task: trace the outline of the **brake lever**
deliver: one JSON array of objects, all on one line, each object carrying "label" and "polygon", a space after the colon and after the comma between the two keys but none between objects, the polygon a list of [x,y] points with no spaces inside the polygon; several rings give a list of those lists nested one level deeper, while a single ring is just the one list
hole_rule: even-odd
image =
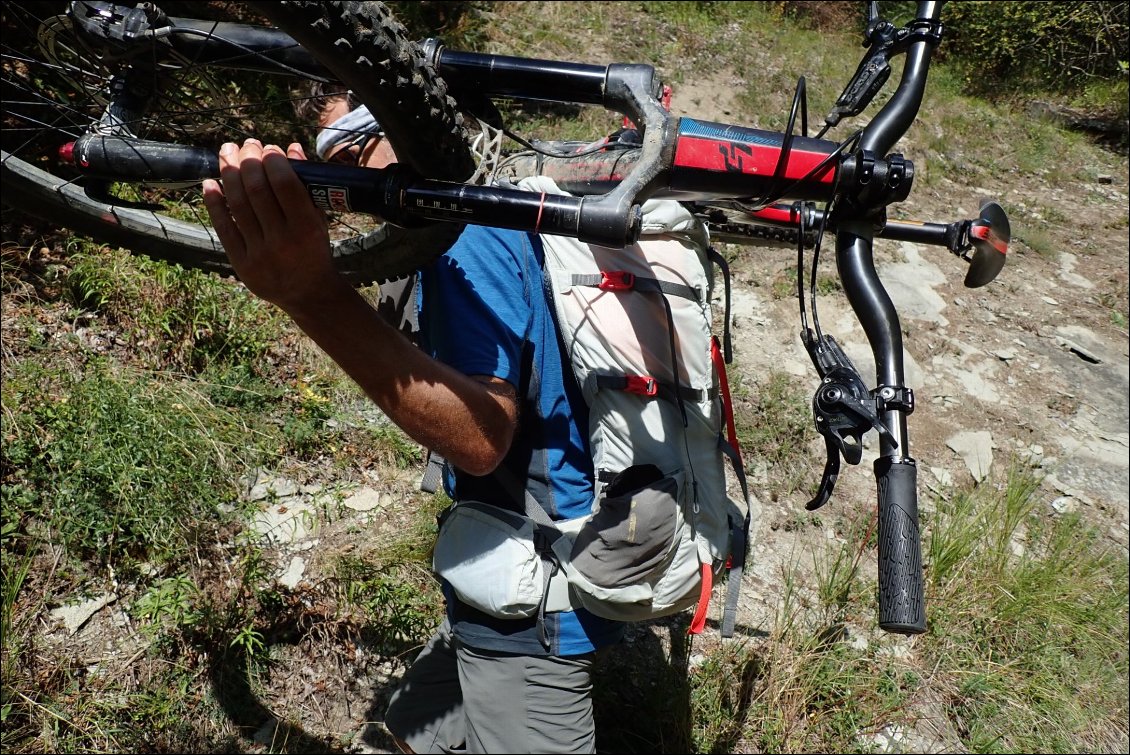
[{"label": "brake lever", "polygon": [[838,479],[841,455],[851,465],[859,464],[862,458],[862,439],[864,434],[873,429],[892,442],[897,442],[887,425],[880,419],[876,404],[859,373],[838,343],[829,335],[821,335],[818,339],[809,329],[803,338],[810,357],[822,380],[813,397],[812,408],[816,429],[824,438],[827,457],[820,485],[815,497],[806,504],[806,509],[811,511],[821,507],[829,500]]},{"label": "brake lever", "polygon": [[896,28],[891,22],[878,18],[878,6],[873,4],[869,8],[867,26],[864,34],[863,47],[870,49],[860,62],[855,72],[825,119],[824,132],[837,125],[844,116],[856,116],[865,109],[889,78],[891,72],[890,57],[904,53],[911,41],[923,38],[934,40],[935,45],[941,38],[941,26],[936,22],[912,22],[908,27]]},{"label": "brake lever", "polygon": [[899,32],[893,24],[875,18],[870,21],[866,30],[863,46],[871,48],[869,53],[861,60],[852,78],[836,101],[835,105],[825,118],[825,131],[837,125],[843,117],[857,115],[864,110],[889,78],[891,71],[889,57],[899,38]]}]

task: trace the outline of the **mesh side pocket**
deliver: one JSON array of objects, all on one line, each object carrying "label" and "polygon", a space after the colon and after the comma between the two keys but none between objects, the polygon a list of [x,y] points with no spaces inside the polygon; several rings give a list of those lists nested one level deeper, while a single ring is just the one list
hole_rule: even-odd
[{"label": "mesh side pocket", "polygon": [[616,588],[642,583],[668,562],[678,528],[678,503],[679,481],[673,477],[665,477],[655,465],[640,465],[624,470],[609,486],[606,496],[601,500],[599,509],[577,534],[571,553],[572,565],[587,579],[599,587]]}]

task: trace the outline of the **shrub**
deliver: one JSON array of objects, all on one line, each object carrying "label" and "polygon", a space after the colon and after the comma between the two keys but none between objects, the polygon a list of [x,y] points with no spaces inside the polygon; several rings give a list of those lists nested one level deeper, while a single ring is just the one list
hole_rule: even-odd
[{"label": "shrub", "polygon": [[1031,84],[1048,91],[1065,91],[1083,86],[1095,78],[1110,79],[1124,77],[1128,43],[1127,2],[1075,2],[1053,3],[1024,1],[1000,3],[949,3],[945,11],[945,23],[954,33],[948,46],[948,55],[965,69],[967,86],[990,94],[1003,85],[1012,91],[1020,91]]}]

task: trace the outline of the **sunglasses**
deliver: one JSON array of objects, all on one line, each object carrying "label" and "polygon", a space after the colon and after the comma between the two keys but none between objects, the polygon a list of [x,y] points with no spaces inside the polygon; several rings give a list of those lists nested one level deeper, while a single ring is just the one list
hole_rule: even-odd
[{"label": "sunglasses", "polygon": [[327,156],[325,162],[353,166],[357,166],[361,157],[371,141],[383,137],[382,133],[363,132],[356,135],[349,141],[342,144]]}]

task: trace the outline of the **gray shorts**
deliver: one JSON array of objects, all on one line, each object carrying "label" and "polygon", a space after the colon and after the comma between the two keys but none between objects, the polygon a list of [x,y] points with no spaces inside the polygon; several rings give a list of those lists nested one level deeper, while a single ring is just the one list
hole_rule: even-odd
[{"label": "gray shorts", "polygon": [[405,675],[401,685],[392,697],[384,721],[390,732],[409,744],[415,753],[595,753],[591,669],[594,653],[567,657],[533,657],[468,648],[451,635],[449,623],[445,620]]}]

